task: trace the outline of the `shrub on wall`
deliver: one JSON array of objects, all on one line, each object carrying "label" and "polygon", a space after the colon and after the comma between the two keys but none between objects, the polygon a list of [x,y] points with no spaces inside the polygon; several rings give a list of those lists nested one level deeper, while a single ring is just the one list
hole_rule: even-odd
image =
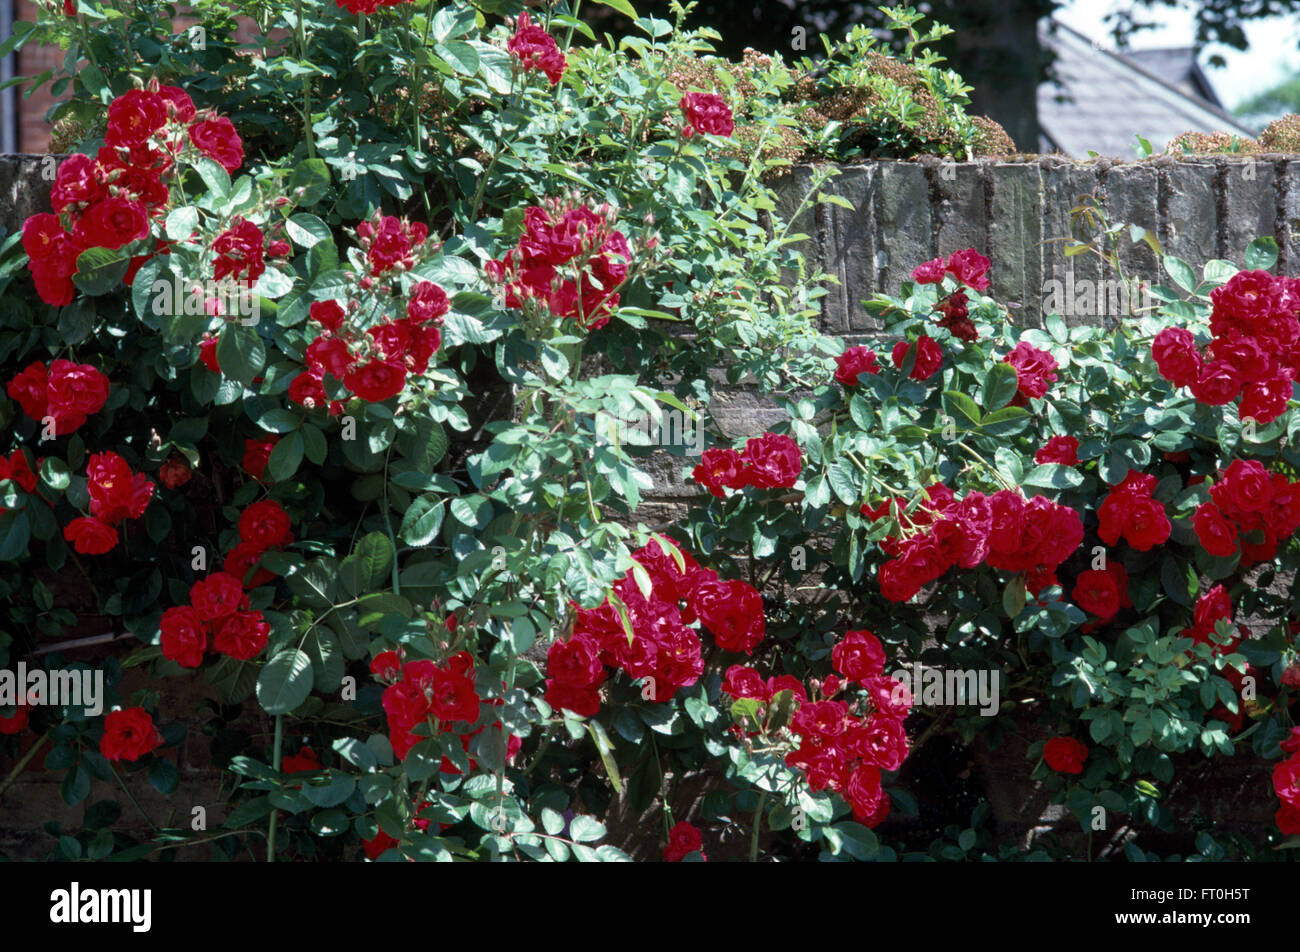
[{"label": "shrub on wall", "polygon": [[[56,81],[76,93],[59,113],[86,136],[52,179],[50,206],[0,247],[6,395],[0,553],[7,610],[0,660],[10,665],[91,623],[123,627],[136,643],[98,666],[108,688],[104,709],[0,702],[7,749],[63,773],[63,799],[82,804],[94,778],[182,798],[172,753],[186,735],[171,698],[178,679],[205,678],[216,696],[210,753],[229,779],[220,833],[168,827],[141,841],[113,830],[121,805],[95,803],[80,830],[57,830],[59,855],[131,858],[203,843],[227,857],[622,860],[637,837],[607,828],[621,806],[659,812],[663,859],[1040,857],[992,840],[983,818],[925,845],[904,841],[918,803],[899,780],[912,750],[942,731],[965,740],[1029,731],[1035,773],[1089,830],[1102,810],[1154,829],[1176,823],[1159,799],[1181,757],[1287,753],[1295,652],[1290,595],[1246,583],[1246,569],[1289,572],[1297,523],[1290,389],[1300,328],[1292,280],[1272,277],[1268,243],[1253,244],[1246,273],[1215,261],[1200,281],[1174,258],[1160,313],[1121,328],[1019,328],[987,293],[990,262],[973,248],[921,265],[897,295],[865,303],[887,323],[882,338],[849,348],[815,329],[823,275],[809,272],[767,179],[790,160],[784,66],[751,72],[743,97],[725,70],[688,69],[708,54],[709,32],[642,16],[633,35],[603,44],[562,4],[542,15],[507,4],[302,3],[282,11],[198,4],[202,34],[159,31],[167,7],[61,9],[19,40],[59,38],[88,66]],[[707,421],[717,392],[744,379],[779,400],[787,419],[741,442]],[[659,523],[644,503],[655,449],[703,490],[687,514]],[[935,693],[933,679],[890,677],[907,661],[970,673],[982,696]],[[1285,764],[1276,775],[1281,833],[1295,834],[1295,786]],[[907,114],[899,96],[835,66],[828,82],[861,83]],[[1262,613],[1279,624],[1245,639],[1233,619]],[[251,47],[236,43],[232,8],[257,24]],[[789,220],[822,195],[827,167]]]}]

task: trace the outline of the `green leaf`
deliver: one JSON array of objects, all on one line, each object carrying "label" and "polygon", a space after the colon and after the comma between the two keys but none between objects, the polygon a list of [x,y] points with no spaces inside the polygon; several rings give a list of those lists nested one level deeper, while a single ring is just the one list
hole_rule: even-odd
[{"label": "green leaf", "polygon": [[165,796],[169,796],[176,792],[179,785],[179,773],[174,763],[169,759],[162,757],[154,757],[151,762],[148,769],[148,776],[151,784],[157,791]]},{"label": "green leaf", "polygon": [[300,706],[309,696],[313,683],[310,658],[305,652],[296,648],[283,649],[265,665],[257,681],[256,692],[259,702],[264,710],[271,715],[286,714]]},{"label": "green leaf", "polygon": [[1167,255],[1162,259],[1165,269],[1177,285],[1184,290],[1190,293],[1194,292],[1198,283],[1193,270],[1186,262],[1179,258],[1171,255]]},{"label": "green leaf", "polygon": [[597,2],[609,7],[622,14],[630,20],[635,21],[639,16],[629,1],[630,0],[597,0]]},{"label": "green leaf", "polygon": [[323,198],[331,183],[331,179],[328,167],[323,159],[313,158],[302,161],[296,166],[288,184],[289,194],[302,206],[315,205]]},{"label": "green leaf", "polygon": [[570,824],[570,838],[574,841],[579,843],[592,842],[600,839],[606,835],[605,826],[594,818],[586,815],[579,815],[574,817]]},{"label": "green leaf", "polygon": [[287,480],[296,473],[304,455],[304,441],[301,432],[294,431],[276,443],[270,454],[266,467],[266,474],[272,482],[281,482]]},{"label": "green leaf", "polygon": [[945,406],[960,425],[964,419],[969,426],[978,426],[982,416],[979,408],[973,399],[966,394],[959,391],[948,390],[943,392],[943,399]]},{"label": "green leaf", "polygon": [[1278,257],[1278,247],[1276,239],[1271,236],[1262,236],[1254,239],[1246,248],[1244,258],[1246,270],[1270,269],[1276,264]]},{"label": "green leaf", "polygon": [[445,513],[444,502],[429,493],[416,498],[406,510],[398,534],[410,546],[424,546],[433,541],[442,525]]},{"label": "green leaf", "polygon": [[319,242],[328,240],[332,237],[328,225],[318,217],[312,214],[301,213],[291,216],[286,223],[286,230],[290,238],[303,248],[310,249]]},{"label": "green leaf", "polygon": [[77,270],[73,277],[73,282],[83,293],[94,296],[102,295],[117,288],[121,283],[129,266],[130,257],[122,251],[96,247],[86,249],[77,258]]},{"label": "green leaf", "polygon": [[250,328],[232,322],[223,328],[217,346],[217,359],[224,375],[246,385],[251,385],[254,379],[261,374],[266,362],[266,350],[260,336]]},{"label": "green leaf", "polygon": [[479,69],[479,57],[474,47],[464,41],[449,41],[445,43],[436,43],[433,52],[457,72],[463,75],[470,76],[475,75]]},{"label": "green leaf", "polygon": [[1016,394],[1018,387],[1018,376],[1014,367],[1004,361],[992,365],[985,376],[983,390],[983,403],[986,411],[996,411],[1007,405]]},{"label": "green leaf", "polygon": [[27,510],[5,510],[0,512],[0,562],[14,560],[25,553],[30,537],[30,524]]},{"label": "green leaf", "polygon": [[1035,487],[1061,489],[1074,488],[1082,485],[1084,479],[1082,475],[1073,468],[1059,463],[1048,463],[1038,465],[1023,477],[1022,484],[1026,486]]},{"label": "green leaf", "polygon": [[193,161],[193,166],[207,187],[209,191],[219,198],[223,198],[229,195],[231,184],[229,176],[225,169],[216,161],[206,156],[201,156]]},{"label": "green leaf", "polygon": [[82,297],[62,309],[58,321],[59,336],[64,344],[74,345],[80,343],[88,337],[92,331],[96,315],[94,303],[87,298]]}]

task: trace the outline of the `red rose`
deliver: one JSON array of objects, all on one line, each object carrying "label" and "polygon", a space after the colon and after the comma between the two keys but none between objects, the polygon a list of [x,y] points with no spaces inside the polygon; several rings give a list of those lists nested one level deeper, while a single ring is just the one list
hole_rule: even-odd
[{"label": "red rose", "polygon": [[790,726],[791,731],[803,738],[814,738],[824,740],[840,736],[847,729],[848,705],[841,701],[819,701],[801,705],[791,721]]},{"label": "red rose", "polygon": [[[914,346],[915,360],[909,375],[910,379],[926,380],[942,367],[943,353],[938,343],[927,335],[921,335]],[[909,354],[914,348],[906,341],[899,341],[892,350],[891,357],[896,368],[902,369]]]},{"label": "red rose", "polygon": [[226,572],[215,572],[191,586],[190,602],[205,622],[218,621],[229,617],[247,606],[248,602],[240,579]]},{"label": "red rose", "polygon": [[1197,507],[1193,519],[1193,528],[1201,545],[1209,554],[1222,557],[1230,557],[1237,552],[1237,529],[1211,501]]},{"label": "red rose", "polygon": [[1273,497],[1271,474],[1258,460],[1238,460],[1230,464],[1219,483],[1211,488],[1211,497],[1220,508],[1230,513],[1265,512]]},{"label": "red rose", "polygon": [[850,681],[863,681],[869,678],[883,674],[886,660],[883,647],[879,639],[868,630],[847,631],[845,637],[832,649],[832,660],[834,669]]},{"label": "red rose", "polygon": [[1275,793],[1283,802],[1294,807],[1300,808],[1300,756],[1294,756],[1276,765],[1273,770],[1272,777]]},{"label": "red rose", "polygon": [[886,771],[898,770],[908,755],[909,746],[902,722],[897,719],[877,713],[872,715],[865,723],[851,727],[846,743],[850,750],[867,763]]},{"label": "red rose", "polygon": [[1009,364],[1016,370],[1018,381],[1018,398],[1042,398],[1046,393],[1050,384],[1058,379],[1055,371],[1059,367],[1054,357],[1049,353],[1034,347],[1025,341],[1020,341],[1014,350],[1003,358],[1003,362]]},{"label": "red rose", "polygon": [[1245,384],[1242,399],[1238,408],[1238,415],[1240,420],[1253,419],[1262,424],[1269,423],[1286,412],[1293,390],[1293,383],[1289,370],[1283,370],[1264,379]]},{"label": "red rose", "polygon": [[336,300],[315,301],[309,307],[309,317],[329,332],[337,331],[342,325],[346,317],[346,313],[341,304]]},{"label": "red rose", "polygon": [[257,656],[266,646],[269,636],[269,627],[260,611],[238,611],[221,620],[216,624],[213,645],[215,650],[238,660],[248,660]]},{"label": "red rose", "polygon": [[674,825],[668,835],[668,844],[662,853],[665,862],[681,862],[690,854],[700,852],[702,860],[707,858],[702,851],[702,834],[700,830],[688,822],[682,821]]},{"label": "red rose", "polygon": [[761,593],[748,584],[739,580],[705,582],[695,587],[691,597],[691,605],[704,625],[714,637],[717,645],[727,651],[750,654],[766,635],[766,624]]},{"label": "red rose", "polygon": [[35,492],[37,484],[37,477],[32,471],[22,450],[16,450],[8,457],[0,456],[0,480],[9,479],[14,481],[27,493]]},{"label": "red rose", "polygon": [[395,682],[401,678],[401,655],[395,651],[384,651],[374,657],[370,664],[370,670],[380,681]]},{"label": "red rose", "polygon": [[309,408],[323,407],[328,401],[328,397],[324,387],[323,376],[309,371],[305,371],[295,376],[291,382],[288,392],[289,400]]},{"label": "red rose", "polygon": [[109,395],[110,387],[108,378],[92,366],[60,359],[52,362],[49,369],[46,387],[46,413],[53,417],[57,435],[65,435],[74,431],[82,425],[88,416],[99,411],[105,404]]},{"label": "red rose", "polygon": [[168,115],[175,121],[185,124],[194,119],[196,111],[192,98],[182,89],[174,86],[160,85],[157,90],[157,94],[164,102]]},{"label": "red rose", "polygon": [[1078,606],[1086,611],[1098,616],[1100,620],[1106,621],[1114,617],[1119,611],[1126,599],[1127,575],[1121,563],[1110,561],[1106,570],[1088,570],[1081,573],[1077,580],[1071,597]]},{"label": "red rose", "polygon": [[580,716],[591,717],[599,713],[600,707],[600,697],[598,688],[593,686],[566,686],[548,679],[546,686],[545,701],[555,710],[567,709]]},{"label": "red rose", "polygon": [[342,381],[351,371],[354,362],[344,339],[323,335],[313,340],[306,350],[304,359],[308,369],[317,375],[322,376],[327,373]]},{"label": "red rose", "polygon": [[345,386],[360,398],[372,403],[382,402],[402,392],[405,386],[406,370],[401,363],[373,359],[347,373],[343,379]]},{"label": "red rose", "polygon": [[438,321],[449,311],[449,300],[444,290],[434,283],[427,281],[420,281],[415,287],[407,306],[408,318],[418,323]]},{"label": "red rose", "polygon": [[936,284],[941,283],[946,272],[946,266],[943,258],[935,258],[916,267],[912,272],[911,276],[913,281],[918,284]]},{"label": "red rose", "polygon": [[187,463],[181,459],[173,457],[167,460],[159,467],[158,474],[160,482],[170,490],[175,490],[189,482],[191,478],[191,470]]},{"label": "red rose", "polygon": [[480,702],[472,678],[440,668],[434,672],[431,688],[430,707],[431,714],[443,722],[457,721],[474,722],[479,718]]},{"label": "red rose", "polygon": [[[274,573],[262,568],[257,564],[266,550],[248,542],[240,542],[227,554],[223,563],[223,571],[239,579],[246,589],[253,589],[267,584],[275,578]],[[250,578],[249,571],[254,572]]]},{"label": "red rose", "polygon": [[311,747],[305,745],[300,748],[299,753],[282,757],[280,770],[281,774],[288,774],[304,772],[315,772],[324,769]]},{"label": "red rose", "polygon": [[696,133],[717,135],[727,137],[731,136],[734,130],[734,120],[731,108],[721,96],[711,93],[699,93],[687,92],[680,101],[679,106],[685,115],[687,124],[683,132],[688,137]]},{"label": "red rose", "polygon": [[277,240],[269,243],[267,250],[267,255],[272,258],[280,259],[287,258],[291,253],[292,249],[288,241],[281,240]]},{"label": "red rose", "polygon": [[1086,746],[1072,737],[1058,736],[1047,741],[1043,748],[1043,756],[1047,764],[1052,770],[1063,773],[1076,774],[1082,773],[1084,761],[1087,759],[1089,752]]},{"label": "red rose", "polygon": [[575,634],[568,642],[554,641],[548,652],[546,670],[553,683],[569,687],[591,687],[604,681],[604,669],[599,659],[599,647],[591,636]]},{"label": "red rose", "polygon": [[113,525],[126,519],[140,518],[152,497],[154,486],[143,474],[133,474],[125,460],[114,452],[92,454],[87,465],[88,487],[91,514],[108,524]]},{"label": "red rose", "polygon": [[20,704],[16,708],[15,713],[7,717],[0,714],[0,734],[13,735],[20,733],[29,724],[30,714],[28,707]]},{"label": "red rose", "polygon": [[835,358],[837,369],[833,378],[846,387],[859,386],[859,375],[864,373],[871,374],[878,374],[877,357],[874,351],[864,346],[849,347],[840,355]]},{"label": "red rose", "polygon": [[216,351],[220,339],[214,336],[205,336],[200,343],[200,360],[207,369],[214,373],[221,373]]},{"label": "red rose", "polygon": [[[51,205],[57,213],[71,205],[96,201],[108,192],[100,180],[97,164],[90,156],[75,152],[60,164],[50,194]],[[38,216],[32,216],[40,219],[48,225],[51,219],[60,233],[63,229],[55,215]]]},{"label": "red rose", "polygon": [[957,280],[978,291],[984,291],[990,286],[988,271],[991,263],[989,259],[971,247],[951,254],[947,260],[946,271],[954,276]]},{"label": "red rose", "polygon": [[790,691],[796,700],[801,703],[809,701],[804,684],[792,675],[780,675],[768,679],[767,686],[768,695],[772,698],[785,691]]},{"label": "red rose", "polygon": [[770,696],[767,685],[755,669],[742,665],[732,665],[726,670],[721,690],[736,699],[751,698],[766,702]]},{"label": "red rose", "polygon": [[250,284],[256,282],[265,271],[264,254],[265,239],[262,231],[256,224],[243,218],[236,218],[231,227],[216,238],[211,247],[216,256],[214,263],[214,280],[219,281],[229,277],[237,279],[244,275]]},{"label": "red rose", "polygon": [[166,123],[167,111],[165,101],[157,94],[141,89],[133,89],[115,98],[108,108],[108,122],[104,140],[107,145],[117,147],[142,145]]},{"label": "red rose", "polygon": [[748,440],[742,458],[748,483],[759,488],[790,488],[794,486],[802,470],[802,453],[797,443],[789,437],[779,434],[768,433]]},{"label": "red rose", "polygon": [[740,453],[731,448],[711,448],[702,453],[700,463],[692,470],[692,478],[703,486],[713,495],[719,498],[724,498],[723,488],[742,488],[747,482],[744,463]]},{"label": "red rose", "polygon": [[241,540],[261,550],[278,547],[292,541],[291,524],[290,517],[278,501],[266,499],[248,506],[241,514],[238,521],[238,529]]},{"label": "red rose", "polygon": [[412,241],[409,227],[395,216],[383,216],[369,241],[370,245],[367,251],[367,259],[370,265],[372,276],[377,277],[403,264],[409,267],[414,264]]},{"label": "red rose", "polygon": [[1300,835],[1300,807],[1287,803],[1283,803],[1275,815],[1275,821],[1281,833],[1290,836]]},{"label": "red rose", "polygon": [[171,607],[163,613],[161,621],[161,648],[164,657],[188,668],[195,668],[201,665],[208,640],[207,629],[203,619],[192,606]]},{"label": "red rose", "polygon": [[507,51],[521,61],[526,71],[539,70],[545,74],[552,86],[558,83],[566,67],[566,57],[559,49],[555,41],[546,30],[531,23],[529,15],[526,11],[520,14],[514,35],[507,42]]},{"label": "red rose", "polygon": [[75,551],[81,554],[97,555],[105,553],[114,548],[118,540],[117,530],[96,518],[81,517],[73,520],[64,530],[64,539],[73,543]]},{"label": "red rose", "polygon": [[278,436],[265,441],[250,439],[245,439],[245,450],[241,465],[253,478],[261,481],[271,452],[278,441]]},{"label": "red rose", "polygon": [[1199,402],[1209,405],[1223,405],[1235,400],[1241,391],[1242,382],[1233,366],[1225,361],[1215,360],[1202,366],[1199,376],[1190,386],[1194,396]]},{"label": "red rose", "polygon": [[76,243],[86,248],[97,247],[117,249],[133,241],[147,237],[149,233],[148,218],[144,206],[121,195],[107,197],[91,205],[78,220],[73,233]]},{"label": "red rose", "polygon": [[880,768],[873,765],[863,764],[855,769],[844,784],[844,794],[852,809],[855,819],[869,827],[879,825],[888,809],[888,797],[883,791]]},{"label": "red rose", "polygon": [[100,742],[100,752],[110,761],[136,761],[162,745],[164,740],[147,711],[140,706],[111,712],[104,718],[104,733]]},{"label": "red rose", "polygon": [[1080,442],[1073,436],[1056,436],[1051,438],[1045,446],[1038,450],[1035,456],[1035,462],[1040,464],[1051,463],[1058,463],[1069,466],[1073,466],[1079,463],[1077,452]]},{"label": "red rose", "polygon": [[1137,551],[1146,551],[1168,539],[1172,528],[1162,504],[1150,495],[1155,483],[1155,477],[1130,470],[1123,482],[1113,487],[1097,510],[1099,521],[1098,536],[1109,545],[1117,544],[1121,536]]},{"label": "red rose", "polygon": [[215,160],[228,172],[233,172],[241,166],[244,156],[242,141],[229,118],[222,116],[207,119],[191,125],[188,130],[190,139],[202,153]]}]

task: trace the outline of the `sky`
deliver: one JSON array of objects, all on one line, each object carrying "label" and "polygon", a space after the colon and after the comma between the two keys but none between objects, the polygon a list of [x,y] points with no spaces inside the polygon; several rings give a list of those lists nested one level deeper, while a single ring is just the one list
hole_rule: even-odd
[{"label": "sky", "polygon": [[[1200,56],[1200,63],[1221,99],[1230,110],[1251,95],[1269,88],[1292,75],[1300,74],[1300,24],[1295,17],[1274,17],[1249,23],[1245,31],[1251,47],[1244,53],[1225,46],[1207,46]],[[1161,24],[1157,29],[1142,31],[1131,40],[1131,49],[1192,46],[1194,38],[1194,20],[1191,10],[1171,9],[1156,6],[1143,11],[1145,18]],[[1069,0],[1067,6],[1057,12],[1056,17],[1074,29],[1101,43],[1104,49],[1116,49],[1103,19],[1108,12],[1126,5],[1112,0]],[[1208,65],[1208,58],[1217,51],[1228,61],[1226,67],[1216,68]]]}]

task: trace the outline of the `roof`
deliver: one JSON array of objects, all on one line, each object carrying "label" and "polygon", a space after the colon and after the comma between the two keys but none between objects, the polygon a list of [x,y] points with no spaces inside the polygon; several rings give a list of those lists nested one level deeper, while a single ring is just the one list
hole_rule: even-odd
[{"label": "roof", "polygon": [[1037,98],[1041,136],[1040,151],[1058,151],[1082,159],[1091,151],[1104,156],[1133,158],[1137,134],[1148,140],[1156,151],[1162,151],[1174,137],[1188,131],[1213,132],[1221,131],[1251,137],[1256,132],[1223,110],[1214,96],[1213,101],[1192,92],[1202,82],[1212,97],[1214,92],[1188,50],[1154,50],[1124,55],[1096,47],[1090,39],[1059,21],[1043,20],[1039,27],[1040,43],[1056,52],[1055,71],[1060,83],[1046,82],[1039,86]]}]

